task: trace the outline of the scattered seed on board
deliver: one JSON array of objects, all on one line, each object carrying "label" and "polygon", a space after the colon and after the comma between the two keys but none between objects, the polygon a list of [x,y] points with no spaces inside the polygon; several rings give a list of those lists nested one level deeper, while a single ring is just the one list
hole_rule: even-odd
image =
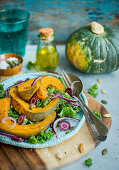
[{"label": "scattered seed on board", "polygon": [[100,101],[104,104],[108,104],[106,100],[102,100]]},{"label": "scattered seed on board", "polygon": [[62,153],[58,150],[56,156],[57,158],[61,160],[63,157]]},{"label": "scattered seed on board", "polygon": [[103,149],[102,151],[102,155],[106,155],[108,151],[107,149]]},{"label": "scattered seed on board", "polygon": [[78,147],[78,148],[81,154],[82,153],[84,152],[84,144],[82,143],[80,143]]},{"label": "scattered seed on board", "polygon": [[106,90],[102,89],[101,92],[101,93],[106,94]]},{"label": "scattered seed on board", "polygon": [[109,114],[105,114],[104,113],[103,117],[107,118],[112,116]]},{"label": "scattered seed on board", "polygon": [[102,83],[102,79],[100,78],[97,79],[97,80],[99,84]]}]

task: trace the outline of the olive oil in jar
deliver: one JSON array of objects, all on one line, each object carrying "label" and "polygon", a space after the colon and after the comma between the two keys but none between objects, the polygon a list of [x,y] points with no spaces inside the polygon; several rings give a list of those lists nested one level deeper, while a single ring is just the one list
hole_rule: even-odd
[{"label": "olive oil in jar", "polygon": [[53,33],[53,29],[51,28],[43,28],[39,30],[40,33],[39,38],[39,42],[36,55],[36,70],[39,71],[55,71],[59,63],[59,54],[58,54],[54,40],[55,37]]}]

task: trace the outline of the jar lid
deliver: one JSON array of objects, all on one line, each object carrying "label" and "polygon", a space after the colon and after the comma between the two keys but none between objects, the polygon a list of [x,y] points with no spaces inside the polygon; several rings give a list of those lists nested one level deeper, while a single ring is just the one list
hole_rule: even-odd
[{"label": "jar lid", "polygon": [[54,30],[51,28],[42,28],[38,30],[40,31],[39,32],[42,37],[48,38],[53,36],[53,34]]}]

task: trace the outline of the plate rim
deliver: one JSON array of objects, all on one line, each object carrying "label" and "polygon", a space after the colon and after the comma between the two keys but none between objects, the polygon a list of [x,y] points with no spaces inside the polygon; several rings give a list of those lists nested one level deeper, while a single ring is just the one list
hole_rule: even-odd
[{"label": "plate rim", "polygon": [[[75,131],[73,131],[67,134],[65,139],[63,136],[62,140],[57,140],[57,142],[53,144],[54,143],[51,143],[47,145],[47,143],[43,143],[43,144],[40,143],[36,144],[32,144],[24,142],[13,141],[11,138],[4,136],[0,135],[0,142],[7,144],[9,144],[13,146],[16,146],[24,148],[44,148],[54,146],[59,144],[69,139],[75,135],[81,128],[84,124],[86,119],[85,118],[84,113],[83,115],[80,122],[77,126],[77,128],[75,128]],[[43,71],[45,72],[29,73],[25,73],[19,74],[9,77],[1,82],[0,83],[0,84],[4,83],[8,83],[6,82],[12,79],[17,78],[18,78],[22,76],[30,75],[33,76],[37,75],[41,76],[41,74],[51,74],[57,76],[59,76],[59,74],[55,72],[47,72]],[[81,94],[84,99],[85,102],[88,107],[88,101],[84,93],[82,92]]]}]

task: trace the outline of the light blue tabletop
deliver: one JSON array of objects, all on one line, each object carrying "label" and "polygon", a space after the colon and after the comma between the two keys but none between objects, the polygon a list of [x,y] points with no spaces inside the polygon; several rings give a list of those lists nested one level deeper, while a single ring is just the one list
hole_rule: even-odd
[{"label": "light blue tabletop", "polygon": [[[67,73],[71,73],[75,74],[80,77],[83,82],[84,86],[84,90],[85,90],[90,87],[96,83],[98,78],[100,78],[104,81],[98,86],[99,88],[99,93],[96,99],[100,102],[103,99],[107,100],[108,104],[104,106],[108,109],[112,116],[112,126],[109,133],[108,137],[106,141],[99,144],[96,149],[95,149],[90,153],[81,159],[69,165],[62,168],[60,169],[65,170],[76,170],[80,169],[82,170],[86,170],[89,168],[84,165],[84,161],[90,157],[93,159],[93,165],[88,169],[93,170],[119,170],[119,70],[116,71],[112,73],[106,74],[94,74],[96,75],[90,74],[85,74],[81,73],[74,68],[68,61],[66,58],[65,53],[65,49],[64,45],[58,45],[57,48],[59,52],[60,56],[60,64],[56,71],[60,73],[63,68]],[[33,71],[28,71],[26,66],[28,61],[35,61],[35,58],[37,46],[35,45],[27,45],[26,50],[26,54],[24,58],[23,70],[21,71],[26,72],[35,72],[35,70]],[[101,153],[104,148],[108,149],[108,153],[105,155],[103,157]],[[105,89],[106,90],[106,94],[101,94],[101,89]]]}]

